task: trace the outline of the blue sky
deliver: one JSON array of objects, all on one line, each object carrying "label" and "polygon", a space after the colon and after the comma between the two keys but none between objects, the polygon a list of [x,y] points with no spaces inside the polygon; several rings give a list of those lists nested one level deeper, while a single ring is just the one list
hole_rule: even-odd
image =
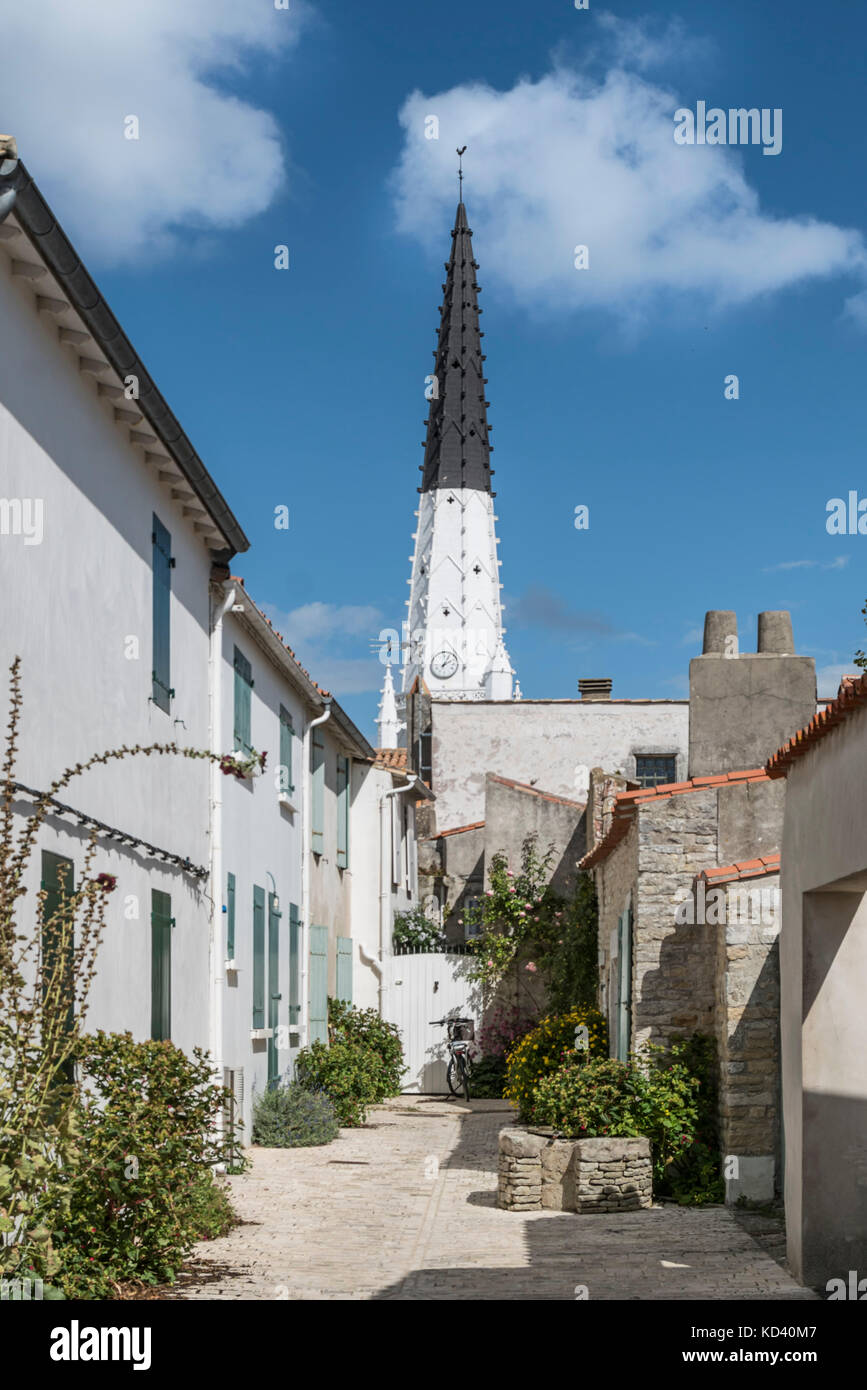
[{"label": "blue sky", "polygon": [[[467,143],[465,195],[479,259],[508,645],[525,697],[576,697],[579,676],[613,676],[615,696],[682,697],[707,607],[737,610],[743,650],[755,649],[755,615],[763,608],[791,608],[798,648],[815,656],[825,694],[864,641],[864,537],[826,534],[826,501],[867,486],[863,460],[867,334],[863,90],[864,12],[848,0],[693,1],[679,10],[643,2],[576,10],[570,0],[475,0],[450,8],[398,2],[271,5],[189,0],[181,15],[165,0],[132,12],[102,0],[20,5],[0,0],[0,16],[21,60],[0,108],[0,127],[17,135],[19,150],[249,535],[252,549],[234,563],[289,641],[370,737],[382,670],[369,641],[405,616],[425,393],[456,194],[454,146]],[[783,151],[673,145],[673,110],[697,104],[783,109]],[[140,141],[122,139],[123,117],[139,115]],[[572,248],[590,245],[590,270],[574,270]],[[273,529],[274,507],[290,506],[290,532]],[[590,505],[590,531],[575,531],[574,507]],[[274,270],[275,245],[289,246],[290,270]],[[440,140],[424,140],[427,113],[440,119]],[[723,398],[727,374],[739,376],[740,400]]]}]

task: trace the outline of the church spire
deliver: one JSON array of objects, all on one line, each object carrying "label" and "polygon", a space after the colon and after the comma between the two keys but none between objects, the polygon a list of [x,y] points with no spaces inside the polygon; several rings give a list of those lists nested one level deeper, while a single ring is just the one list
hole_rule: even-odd
[{"label": "church spire", "polygon": [[412,571],[402,684],[405,696],[419,680],[433,697],[457,700],[511,699],[513,673],[503,639],[499,570],[491,480],[489,431],[478,302],[479,288],[467,211],[461,196],[457,209],[441,309],[435,372],[428,380],[429,413]]},{"label": "church spire", "polygon": [[443,286],[443,298],[425,446],[422,492],[449,486],[491,491],[490,445],[486,409],[485,384],[478,301],[480,289],[476,279],[478,264],[474,259],[471,230],[463,200],[457,206],[450,259],[446,264],[447,278]]}]

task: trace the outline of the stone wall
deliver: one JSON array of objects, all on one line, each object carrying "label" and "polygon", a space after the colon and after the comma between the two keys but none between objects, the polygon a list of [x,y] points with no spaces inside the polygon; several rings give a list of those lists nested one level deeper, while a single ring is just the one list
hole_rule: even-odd
[{"label": "stone wall", "polygon": [[719,1106],[721,1151],[725,1159],[737,1158],[737,1167],[726,1183],[726,1200],[732,1202],[742,1195],[752,1200],[771,1200],[778,1182],[780,1133],[779,968],[779,875],[774,874],[726,885],[726,924],[717,928],[716,982],[717,1010],[716,1032],[719,1052],[720,1080]]},{"label": "stone wall", "polygon": [[508,1128],[500,1131],[499,1159],[498,1206],[506,1210],[521,1211],[544,1209],[585,1213],[631,1211],[650,1207],[652,1203],[652,1175],[650,1141],[645,1138],[595,1138],[579,1140],[561,1139],[544,1133]]}]

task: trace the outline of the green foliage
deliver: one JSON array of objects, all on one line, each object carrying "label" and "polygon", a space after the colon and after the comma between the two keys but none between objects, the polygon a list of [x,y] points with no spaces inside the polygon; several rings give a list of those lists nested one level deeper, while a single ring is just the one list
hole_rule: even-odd
[{"label": "green foliage", "polygon": [[478,1034],[477,1041],[481,1053],[486,1057],[505,1059],[519,1040],[538,1024],[537,1015],[530,1015],[516,1006],[498,1004],[485,1013],[484,1020]]},{"label": "green foliage", "polygon": [[[568,1058],[605,1058],[608,1049],[606,1023],[601,1013],[593,1008],[582,1006],[563,1014],[548,1015],[519,1041],[508,1056],[505,1096],[516,1104],[522,1119],[534,1118],[535,1092],[542,1079],[556,1073]],[[576,1030],[587,1028],[587,1050],[576,1053],[576,1043],[586,1040]]]},{"label": "green foliage", "polygon": [[[854,665],[862,670],[867,670],[867,656],[864,651],[859,649],[855,655],[854,660]],[[865,619],[867,623],[867,603],[861,610],[862,615]]]},{"label": "green foliage", "polygon": [[681,1061],[668,1058],[664,1067],[658,1065],[655,1058],[645,1050],[644,1054],[630,1056],[628,1063],[609,1058],[583,1060],[580,1054],[572,1054],[558,1070],[537,1085],[530,1118],[537,1123],[550,1125],[566,1135],[578,1137],[649,1137],[652,1147],[655,1189],[662,1183],[668,1166],[694,1141],[698,1112],[695,1096],[697,1084]]},{"label": "green foliage", "polygon": [[443,944],[443,936],[438,924],[427,917],[420,905],[406,912],[399,912],[394,914],[393,944],[396,949],[409,948],[421,951],[435,951]]},{"label": "green foliage", "polygon": [[540,857],[533,835],[523,842],[521,869],[516,875],[509,868],[508,857],[502,851],[495,854],[491,862],[490,885],[476,906],[465,911],[465,925],[476,928],[478,934],[470,938],[473,958],[472,977],[493,985],[512,967],[536,971],[537,965],[532,959],[535,943],[548,934],[548,924],[558,900],[547,883],[553,858],[553,848]]},{"label": "green foliage", "polygon": [[342,1001],[329,998],[328,1007],[329,1046],[317,1041],[297,1054],[295,1074],[297,1081],[308,1090],[325,1094],[333,1104],[340,1125],[350,1127],[363,1124],[371,1106],[400,1093],[400,1082],[405,1070],[399,1030],[395,1025],[386,1023],[374,1009],[361,1010]]},{"label": "green foliage", "polygon": [[473,1063],[470,1081],[470,1091],[473,1099],[502,1099],[506,1082],[506,1057],[483,1056]]},{"label": "green foliage", "polygon": [[215,1129],[226,1099],[226,1091],[213,1084],[211,1063],[199,1048],[190,1058],[168,1041],[135,1042],[130,1034],[98,1034],[81,1039],[79,1058],[87,1084],[73,1107],[77,1140],[76,1164],[57,1174],[53,1199],[55,1207],[54,1240],[61,1267],[57,1280],[68,1297],[103,1298],[121,1282],[138,1280],[149,1284],[173,1281],[179,1266],[196,1241],[224,1233],[235,1221],[224,1188],[215,1181],[211,1168],[225,1156],[226,1147]]},{"label": "green foliage", "polygon": [[696,1033],[689,1038],[674,1044],[669,1056],[683,1064],[695,1080],[697,1117],[692,1145],[683,1148],[666,1168],[659,1192],[683,1205],[700,1205],[723,1202],[725,1198],[725,1183],[723,1178],[718,1125],[718,1060],[716,1039],[712,1035]]},{"label": "green foliage", "polygon": [[593,876],[583,872],[578,877],[574,896],[559,907],[553,906],[548,925],[547,939],[539,955],[539,963],[544,973],[548,990],[548,1003],[552,1011],[564,1012],[578,1005],[596,1006],[598,985],[598,903]]},{"label": "green foliage", "polygon": [[257,1099],[254,1106],[252,1137],[254,1143],[265,1147],[286,1148],[325,1145],[337,1137],[339,1128],[333,1104],[325,1095],[312,1092],[297,1083],[284,1087],[275,1087],[262,1093]]}]

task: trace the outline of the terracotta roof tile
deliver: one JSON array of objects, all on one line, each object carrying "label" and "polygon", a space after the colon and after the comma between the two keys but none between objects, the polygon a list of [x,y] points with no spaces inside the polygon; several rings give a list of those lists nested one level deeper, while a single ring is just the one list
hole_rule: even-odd
[{"label": "terracotta roof tile", "polygon": [[485,821],[483,820],[478,822],[469,824],[462,826],[439,832],[439,835],[429,838],[437,839],[463,833],[485,827]]},{"label": "terracotta roof tile", "polygon": [[704,777],[697,777],[681,783],[661,784],[655,787],[621,793],[615,799],[611,823],[607,832],[597,845],[579,863],[579,867],[586,870],[605,859],[627,834],[633,819],[636,807],[677,796],[734,783],[763,781],[768,779],[768,774],[764,768],[757,768]]},{"label": "terracotta roof tile", "polygon": [[521,783],[496,774],[489,774],[491,780],[517,791],[533,795],[550,802],[569,806],[584,810],[585,804],[559,796],[545,792],[533,786]]},{"label": "terracotta roof tile", "polygon": [[859,675],[843,675],[836,699],[815,715],[808,724],[789,739],[768,761],[765,770],[770,778],[779,778],[786,776],[792,764],[832,730],[838,724],[849,717],[855,710],[867,702],[867,673]]},{"label": "terracotta roof tile", "polygon": [[374,765],[388,770],[405,771],[407,766],[407,748],[376,748]]},{"label": "terracotta roof tile", "polygon": [[779,873],[781,864],[781,855],[777,853],[769,856],[760,857],[746,861],[740,861],[730,865],[707,869],[696,876],[696,880],[703,879],[708,883],[718,885],[725,882],[738,881]]}]

